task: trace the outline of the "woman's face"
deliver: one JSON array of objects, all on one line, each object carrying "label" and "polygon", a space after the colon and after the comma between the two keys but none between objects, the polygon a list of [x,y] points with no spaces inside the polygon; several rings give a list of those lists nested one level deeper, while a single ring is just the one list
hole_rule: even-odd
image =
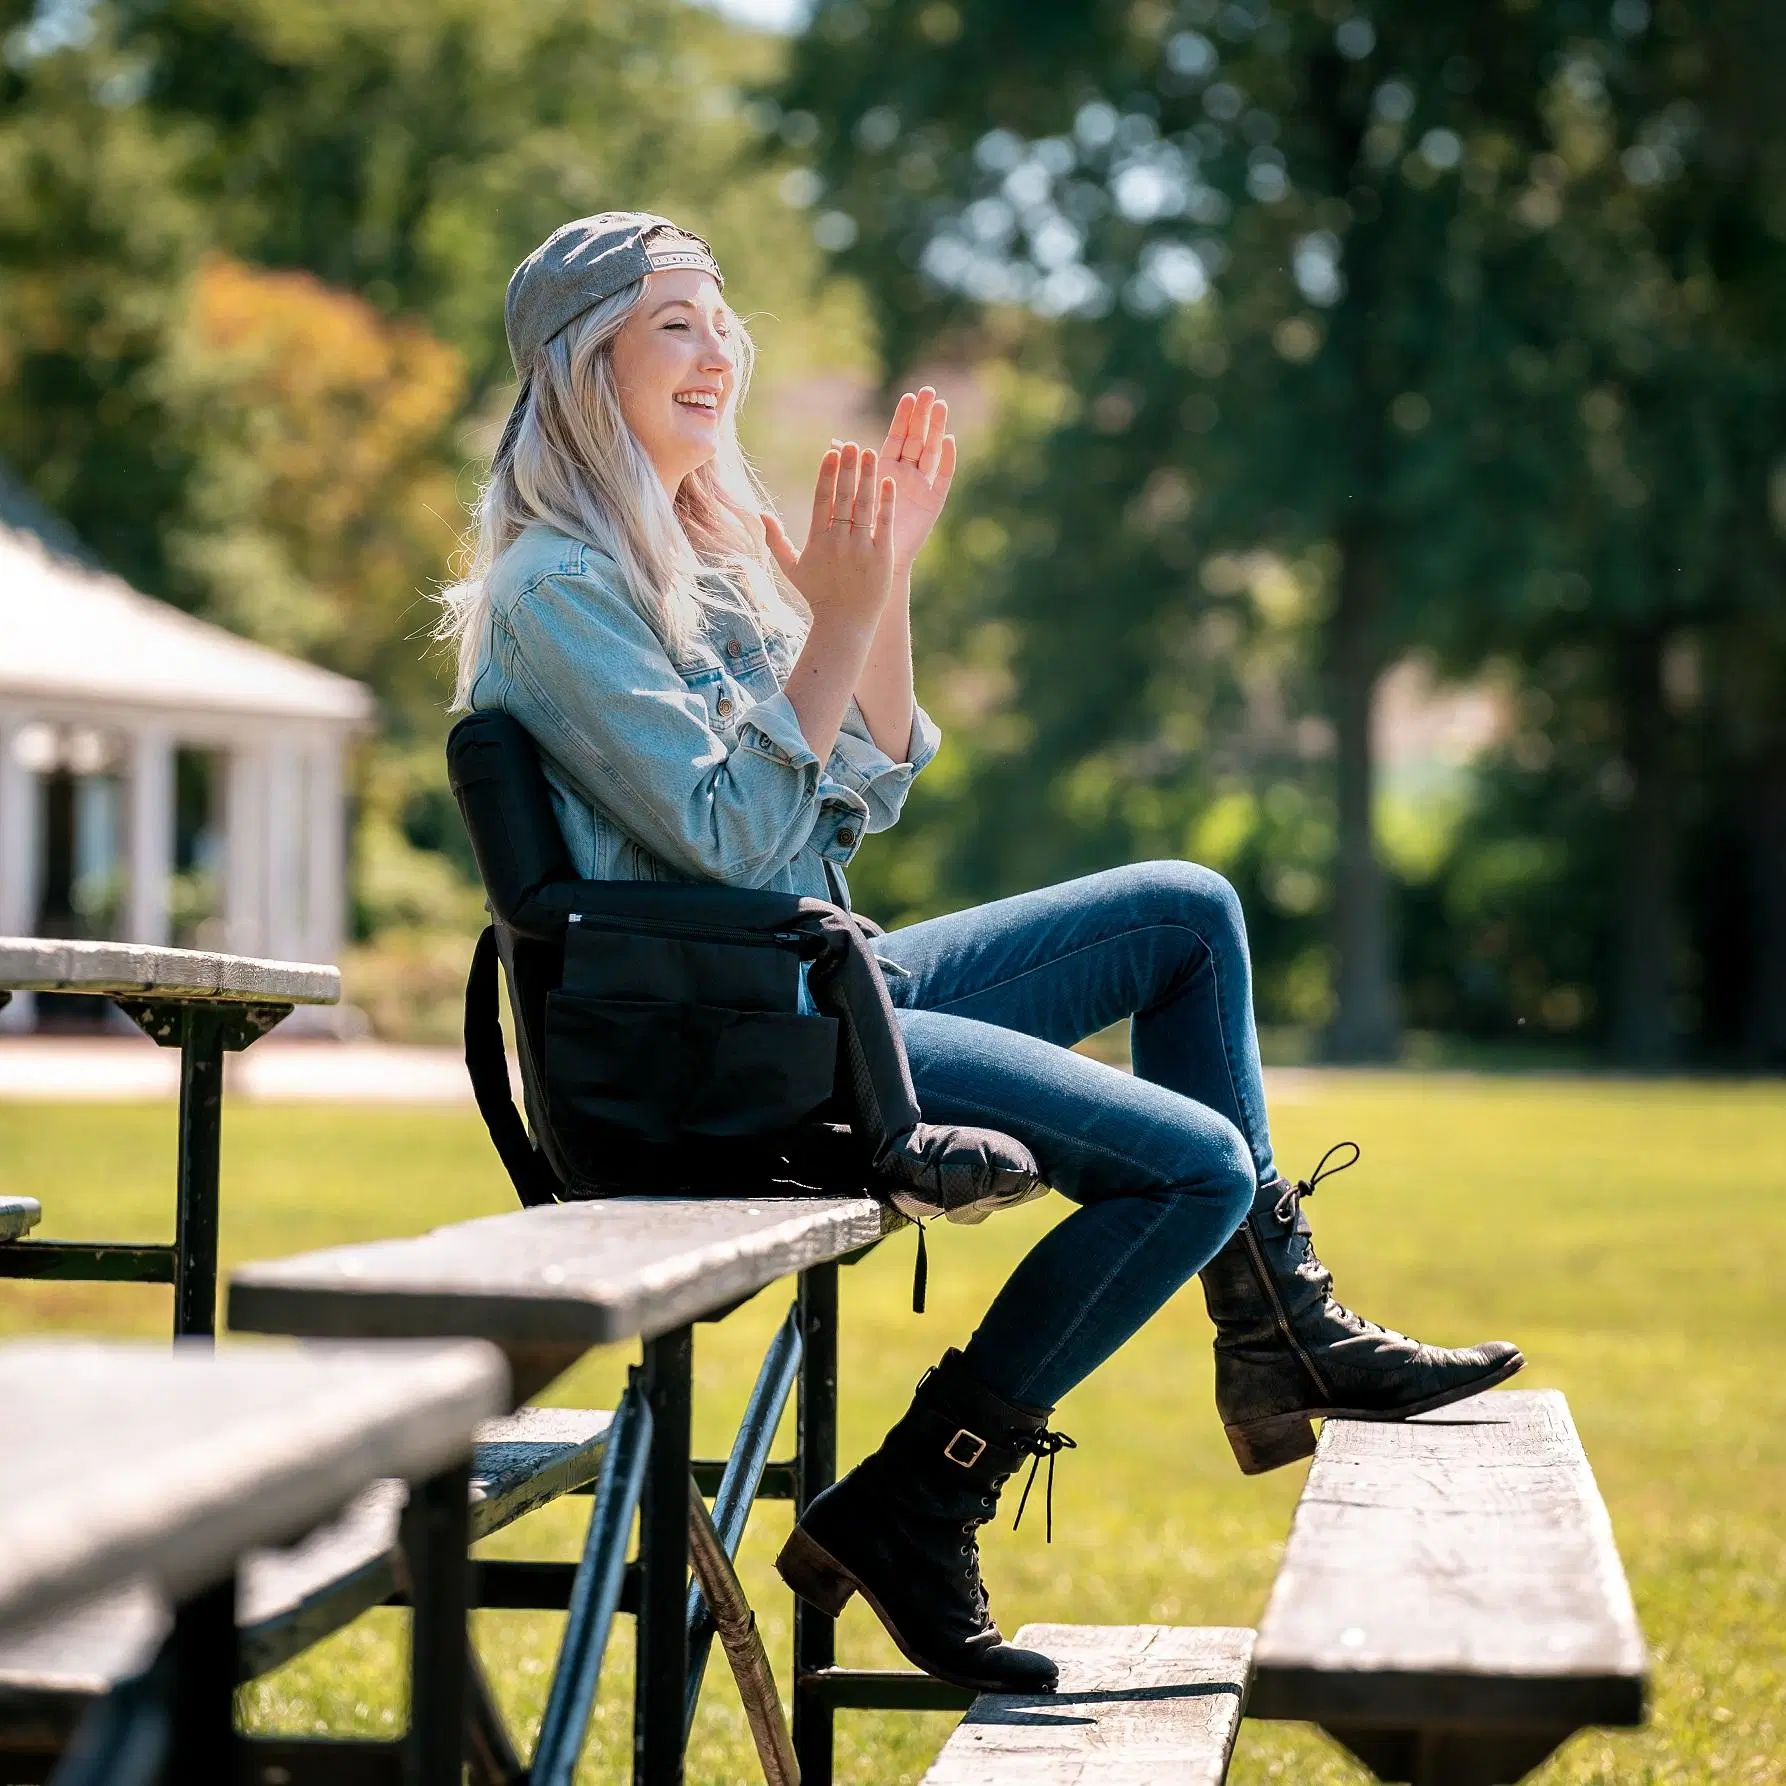
[{"label": "woman's face", "polygon": [[673,496],[686,476],[714,457],[736,381],[731,315],[712,276],[690,267],[649,274],[644,294],[613,339],[612,361],[623,417],[651,460],[667,491]]}]

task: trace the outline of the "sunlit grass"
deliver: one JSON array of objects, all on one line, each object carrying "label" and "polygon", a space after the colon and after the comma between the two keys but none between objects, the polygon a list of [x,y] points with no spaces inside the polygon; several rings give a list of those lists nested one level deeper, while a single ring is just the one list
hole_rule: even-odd
[{"label": "sunlit grass", "polygon": [[[1609,1504],[1657,1668],[1653,1724],[1641,1734],[1584,1733],[1535,1779],[1545,1786],[1786,1782],[1786,1324],[1779,1309],[1786,1262],[1786,1091],[1779,1086],[1291,1073],[1279,1081],[1275,1118],[1280,1155],[1293,1172],[1341,1136],[1364,1144],[1364,1166],[1323,1188],[1310,1213],[1343,1292],[1367,1312],[1438,1341],[1517,1338],[1532,1361],[1522,1383],[1566,1390]],[[1252,1623],[1262,1609],[1300,1482],[1299,1469],[1248,1482],[1236,1473],[1210,1405],[1207,1323],[1194,1285],[1058,1414],[1081,1448],[1061,1463],[1054,1544],[1000,1527],[986,1545],[997,1612],[1008,1630],[1027,1619]],[[512,1203],[474,1115],[273,1109],[236,1104],[226,1112],[225,1261],[458,1220]],[[1020,1252],[1061,1210],[1050,1200],[976,1229],[935,1233],[929,1316],[909,1314],[910,1242],[900,1237],[844,1276],[843,1423],[845,1461],[871,1446],[927,1363],[962,1338]],[[45,1234],[153,1239],[169,1230],[173,1114],[164,1108],[0,1107],[0,1186],[42,1198]],[[377,1613],[250,1690],[251,1718],[261,1728],[387,1733],[402,1719],[400,1614]],[[776,1289],[697,1340],[697,1446],[720,1450],[787,1296]],[[0,1285],[0,1328],[165,1332],[165,1290]],[[918,1779],[952,1724],[949,1716],[843,1715],[839,1779],[886,1786]],[[561,1621],[552,1615],[481,1613],[477,1633],[508,1712],[529,1733],[540,1713]],[[1248,1723],[1231,1778],[1335,1786],[1365,1778],[1315,1733]],[[733,1786],[756,1775],[745,1724],[720,1660],[695,1729],[688,1778],[699,1786]],[[629,1776],[630,1633],[622,1620],[610,1659],[583,1781]],[[769,1568],[787,1513],[765,1503],[747,1540],[742,1567],[784,1684],[789,1607]],[[536,1514],[493,1545],[506,1554],[575,1555],[586,1499]],[[551,1398],[609,1406],[629,1356],[621,1350],[590,1358]],[[841,1627],[845,1661],[891,1665],[891,1647],[854,1606]]]}]

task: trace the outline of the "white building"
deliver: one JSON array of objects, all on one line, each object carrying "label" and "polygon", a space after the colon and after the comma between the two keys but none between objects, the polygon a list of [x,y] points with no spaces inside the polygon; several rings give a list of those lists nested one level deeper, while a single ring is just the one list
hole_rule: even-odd
[{"label": "white building", "polygon": [[[64,529],[0,474],[0,934],[69,934],[216,948],[249,955],[328,962],[339,957],[345,914],[344,753],[352,734],[372,720],[372,698],[362,685],[238,637],[139,593],[94,565]],[[0,1011],[0,1028],[26,1028],[34,1020],[28,999]]]}]

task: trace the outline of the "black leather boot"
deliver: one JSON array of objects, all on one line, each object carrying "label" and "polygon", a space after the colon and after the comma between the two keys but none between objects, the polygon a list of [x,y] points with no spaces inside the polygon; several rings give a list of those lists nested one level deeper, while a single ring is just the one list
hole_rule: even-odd
[{"label": "black leather boot", "polygon": [[991,1618],[979,1568],[977,1530],[995,1515],[1000,1489],[1025,1458],[1049,1458],[1072,1441],[1046,1430],[1047,1410],[1008,1404],[979,1383],[953,1348],[920,1382],[911,1407],[872,1454],[808,1507],[776,1561],[781,1577],[803,1599],[834,1618],[859,1590],[908,1660],[930,1675],[977,1691],[1052,1693],[1059,1673],[1049,1657],[1007,1645]]},{"label": "black leather boot", "polygon": [[[1494,1341],[1459,1351],[1432,1347],[1365,1320],[1333,1299],[1331,1275],[1316,1256],[1303,1204],[1322,1178],[1356,1163],[1360,1151],[1349,1141],[1329,1150],[1310,1179],[1293,1184],[1280,1178],[1260,1186],[1247,1219],[1201,1274],[1209,1313],[1215,1324],[1216,1400],[1226,1433],[1243,1473],[1259,1474],[1313,1454],[1317,1442],[1311,1421],[1329,1417],[1390,1422],[1439,1408],[1501,1383],[1523,1367],[1523,1354],[1509,1342]],[[1349,1146],[1352,1157],[1329,1169],[1327,1159]]]}]

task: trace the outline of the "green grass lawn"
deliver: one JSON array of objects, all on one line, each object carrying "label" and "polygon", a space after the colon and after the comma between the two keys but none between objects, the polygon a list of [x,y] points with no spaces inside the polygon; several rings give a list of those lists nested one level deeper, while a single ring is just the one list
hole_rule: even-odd
[{"label": "green grass lawn", "polygon": [[[1654,1720],[1644,1733],[1579,1735],[1535,1780],[1551,1785],[1786,1781],[1786,1090],[1777,1085],[1297,1073],[1282,1082],[1274,1114],[1280,1158],[1293,1174],[1342,1136],[1363,1144],[1364,1165],[1322,1189],[1310,1213],[1343,1295],[1370,1315],[1443,1343],[1510,1336],[1531,1359],[1520,1385],[1564,1388],[1605,1492],[1655,1662]],[[1194,1285],[1058,1413],[1080,1448],[1060,1461],[1054,1542],[1001,1524],[985,1545],[996,1613],[1008,1631],[1027,1619],[1251,1624],[1259,1616],[1301,1481],[1300,1468],[1249,1481],[1236,1472],[1211,1406],[1208,1326]],[[436,1225],[512,1203],[474,1114],[248,1107],[225,1113],[225,1262]],[[870,1448],[928,1362],[965,1336],[1011,1263],[1063,1207],[1047,1200],[977,1229],[934,1232],[929,1315],[909,1314],[910,1241],[900,1236],[843,1277],[844,1461]],[[169,1230],[173,1155],[171,1108],[0,1106],[0,1187],[42,1199],[46,1235],[157,1239]],[[250,1717],[261,1728],[387,1731],[402,1718],[400,1615],[380,1612],[249,1691]],[[0,1284],[0,1331],[165,1332],[168,1294],[153,1289]],[[697,1339],[697,1446],[721,1447],[787,1298],[777,1289]],[[840,1779],[878,1785],[918,1779],[952,1724],[948,1715],[853,1714],[840,1719]],[[538,1717],[562,1621],[553,1615],[479,1614],[479,1638],[510,1714],[529,1731]],[[1365,1778],[1313,1731],[1247,1723],[1231,1778],[1335,1786]],[[718,1659],[691,1747],[690,1782],[728,1786],[756,1777],[746,1727]],[[628,1776],[629,1632],[621,1621],[582,1780]],[[785,1683],[790,1614],[769,1566],[787,1514],[764,1504],[741,1565]],[[507,1554],[575,1554],[585,1499],[540,1512],[495,1542]],[[550,1399],[609,1406],[628,1354],[590,1358]],[[857,1602],[842,1621],[843,1660],[890,1666],[895,1654]]]}]

